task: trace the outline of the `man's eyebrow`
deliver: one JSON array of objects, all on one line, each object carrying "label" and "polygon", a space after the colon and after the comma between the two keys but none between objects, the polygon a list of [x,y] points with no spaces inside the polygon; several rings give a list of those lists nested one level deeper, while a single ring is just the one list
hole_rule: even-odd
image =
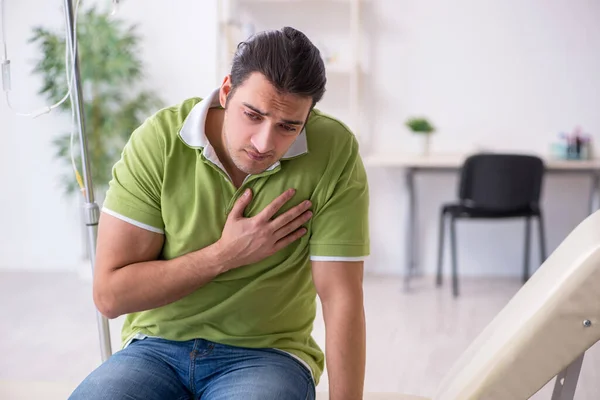
[{"label": "man's eyebrow", "polygon": [[245,103],[242,103],[244,106],[263,116],[267,116],[270,115],[266,112],[262,111],[255,107],[249,104],[244,102]]},{"label": "man's eyebrow", "polygon": [[[269,116],[269,113],[262,111],[259,109],[247,103],[243,102],[242,104],[253,111],[262,116]],[[280,121],[284,123],[291,125],[303,125],[305,121],[295,120],[289,120],[285,119]]]}]

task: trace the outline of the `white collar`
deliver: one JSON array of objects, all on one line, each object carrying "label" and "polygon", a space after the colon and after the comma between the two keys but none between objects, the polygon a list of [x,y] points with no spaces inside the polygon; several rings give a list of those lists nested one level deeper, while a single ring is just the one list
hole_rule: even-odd
[{"label": "white collar", "polygon": [[[194,106],[185,120],[179,134],[184,143],[191,147],[200,148],[204,148],[204,155],[207,159],[214,154],[214,150],[209,142],[205,132],[205,125],[208,112],[209,109],[220,106],[219,97],[219,89],[215,89],[208,97],[204,99]],[[301,132],[285,154],[281,159],[290,159],[308,153],[308,148],[305,127]],[[277,163],[269,169],[279,164]]]}]

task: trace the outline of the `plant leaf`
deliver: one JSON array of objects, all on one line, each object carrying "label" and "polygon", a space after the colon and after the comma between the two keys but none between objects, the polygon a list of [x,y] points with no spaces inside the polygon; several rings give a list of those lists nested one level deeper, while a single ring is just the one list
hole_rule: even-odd
[{"label": "plant leaf", "polygon": [[[148,116],[163,106],[160,98],[151,91],[143,90],[143,67],[140,47],[142,39],[138,34],[136,25],[126,25],[124,21],[114,18],[109,11],[100,11],[93,5],[84,10],[80,6],[77,27],[78,50],[86,137],[90,167],[95,190],[105,192],[111,178],[112,168],[120,157],[123,147],[131,134]],[[65,66],[65,39],[63,30],[54,30],[41,26],[35,26],[27,42],[37,45],[39,57],[34,60],[32,72],[41,77],[41,85],[38,92],[48,102],[53,104],[62,99],[68,90]],[[55,158],[60,160],[65,167],[65,173],[60,180],[66,195],[80,191],[71,164],[70,132],[57,137],[52,143]],[[76,165],[82,174],[78,131],[76,131],[73,145]],[[71,114],[71,102],[67,99],[58,110]]]}]

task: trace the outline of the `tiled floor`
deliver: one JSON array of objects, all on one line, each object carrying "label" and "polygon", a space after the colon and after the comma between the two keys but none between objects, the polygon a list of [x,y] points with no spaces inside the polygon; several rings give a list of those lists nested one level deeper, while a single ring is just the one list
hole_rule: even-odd
[{"label": "tiled floor", "polygon": [[[462,295],[457,301],[451,298],[448,287],[436,291],[431,279],[421,279],[415,282],[414,291],[409,294],[402,293],[400,279],[385,277],[367,277],[365,281],[365,303],[368,327],[366,391],[383,392],[397,392],[431,396],[447,370],[474,338],[519,288],[519,281],[503,279],[463,279]],[[0,399],[65,399],[73,387],[98,365],[100,358],[95,313],[91,299],[91,285],[73,274],[63,273],[2,272],[0,279]],[[600,348],[597,344],[586,355],[576,397],[579,400],[598,400],[600,391]],[[323,321],[319,315],[315,324],[314,338],[323,346],[325,337]],[[116,350],[122,319],[111,321],[111,336]],[[538,400],[550,398],[551,389],[549,385],[532,398]],[[327,390],[327,377],[325,373],[318,390]]]}]

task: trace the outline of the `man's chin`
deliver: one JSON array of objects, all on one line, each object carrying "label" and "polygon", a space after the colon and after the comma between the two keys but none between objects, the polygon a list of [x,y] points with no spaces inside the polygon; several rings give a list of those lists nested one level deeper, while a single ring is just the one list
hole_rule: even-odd
[{"label": "man's chin", "polygon": [[267,170],[273,163],[272,159],[262,161],[255,161],[251,160],[243,162],[239,162],[237,166],[240,170],[247,174],[255,175],[263,172]]},{"label": "man's chin", "polygon": [[267,165],[263,163],[259,166],[258,163],[251,163],[253,164],[248,164],[238,165],[238,169],[249,175],[256,175],[261,173],[265,171],[269,168],[270,165]]},{"label": "man's chin", "polygon": [[252,175],[257,175],[264,172],[268,169],[268,165],[267,167],[263,167],[257,168],[259,167],[249,168],[246,172],[247,174]]}]

